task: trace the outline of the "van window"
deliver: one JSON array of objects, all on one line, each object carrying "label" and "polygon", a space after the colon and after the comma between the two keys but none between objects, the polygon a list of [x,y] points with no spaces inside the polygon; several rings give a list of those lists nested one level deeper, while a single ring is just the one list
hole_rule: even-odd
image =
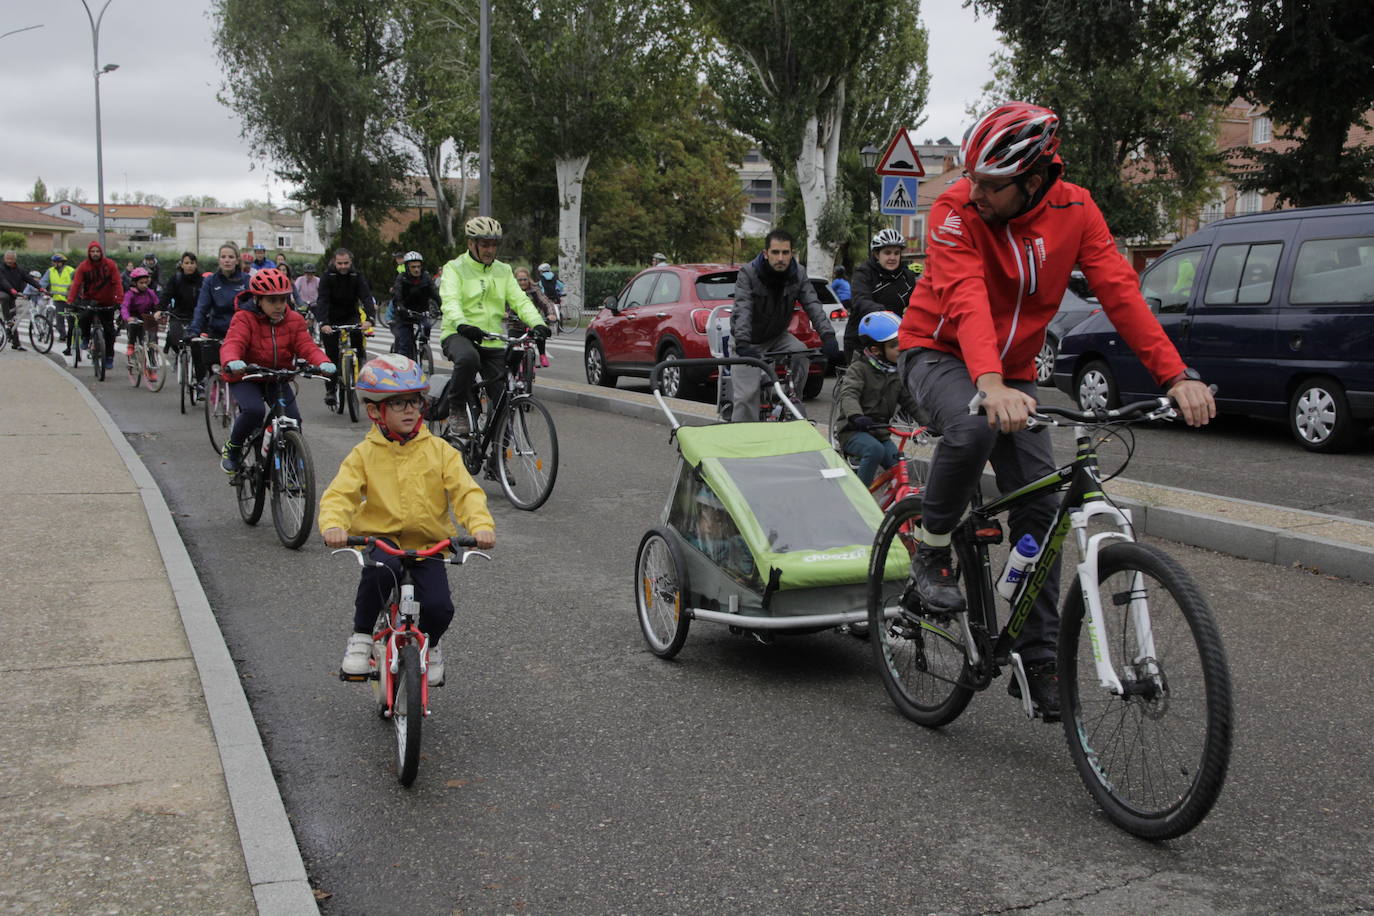
[{"label": "van window", "polygon": [[1269,301],[1282,247],[1281,243],[1224,245],[1218,248],[1208,278],[1203,301],[1209,305],[1242,304],[1261,304]]},{"label": "van window", "polygon": [[1161,313],[1185,311],[1191,295],[1194,277],[1206,249],[1196,248],[1174,254],[1168,254],[1153,262],[1142,277],[1141,288],[1142,294],[1153,309]]},{"label": "van window", "polygon": [[1298,251],[1289,301],[1294,304],[1374,304],[1374,237],[1349,238],[1305,241]]}]

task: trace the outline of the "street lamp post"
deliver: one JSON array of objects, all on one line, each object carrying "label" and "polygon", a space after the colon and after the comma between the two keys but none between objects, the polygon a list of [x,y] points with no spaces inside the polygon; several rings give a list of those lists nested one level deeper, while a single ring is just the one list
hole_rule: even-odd
[{"label": "street lamp post", "polygon": [[98,198],[98,240],[103,250],[105,246],[105,219],[103,189],[103,159],[100,96],[100,77],[118,68],[118,64],[108,64],[103,67],[99,64],[98,43],[99,28],[105,13],[112,0],[106,0],[98,15],[93,15],[87,0],[80,0],[86,10],[91,27],[93,55],[93,69],[95,100]]},{"label": "street lamp post", "polygon": [[870,143],[865,145],[860,152],[862,165],[868,172],[868,187],[870,191],[866,208],[868,237],[872,239],[872,185],[874,172],[880,153],[878,149]]}]

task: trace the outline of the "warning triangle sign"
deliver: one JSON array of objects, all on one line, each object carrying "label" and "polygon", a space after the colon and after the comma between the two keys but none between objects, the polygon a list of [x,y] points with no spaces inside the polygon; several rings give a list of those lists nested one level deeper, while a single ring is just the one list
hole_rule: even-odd
[{"label": "warning triangle sign", "polygon": [[919,157],[916,152],[908,130],[900,127],[889,144],[885,153],[875,169],[876,174],[919,177],[924,177],[925,173]]}]

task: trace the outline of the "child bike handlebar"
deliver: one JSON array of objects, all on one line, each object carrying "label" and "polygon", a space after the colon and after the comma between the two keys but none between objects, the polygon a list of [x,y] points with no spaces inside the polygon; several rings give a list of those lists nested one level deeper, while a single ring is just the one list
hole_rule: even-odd
[{"label": "child bike handlebar", "polygon": [[[408,550],[399,548],[386,539],[373,536],[354,536],[350,535],[347,539],[348,548],[359,547],[374,547],[391,556],[415,559],[436,557],[446,550],[452,550],[454,555],[440,561],[454,565],[462,565],[472,555],[490,559],[489,555],[481,551],[466,549],[476,546],[476,539],[469,535],[450,537],[424,548]],[[368,565],[368,561],[359,554],[359,562],[363,565]],[[374,561],[371,565],[383,565]]]}]

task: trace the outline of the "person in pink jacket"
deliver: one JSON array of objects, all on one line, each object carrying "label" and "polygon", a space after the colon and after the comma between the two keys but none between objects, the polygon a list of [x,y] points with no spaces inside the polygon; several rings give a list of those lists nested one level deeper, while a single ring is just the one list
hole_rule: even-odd
[{"label": "person in pink jacket", "polygon": [[125,292],[121,306],[121,316],[126,323],[128,340],[127,355],[132,359],[135,343],[146,335],[150,347],[157,347],[158,320],[162,317],[159,308],[160,300],[157,291],[151,288],[152,280],[150,273],[142,267],[136,267],[130,273],[131,287]]}]

